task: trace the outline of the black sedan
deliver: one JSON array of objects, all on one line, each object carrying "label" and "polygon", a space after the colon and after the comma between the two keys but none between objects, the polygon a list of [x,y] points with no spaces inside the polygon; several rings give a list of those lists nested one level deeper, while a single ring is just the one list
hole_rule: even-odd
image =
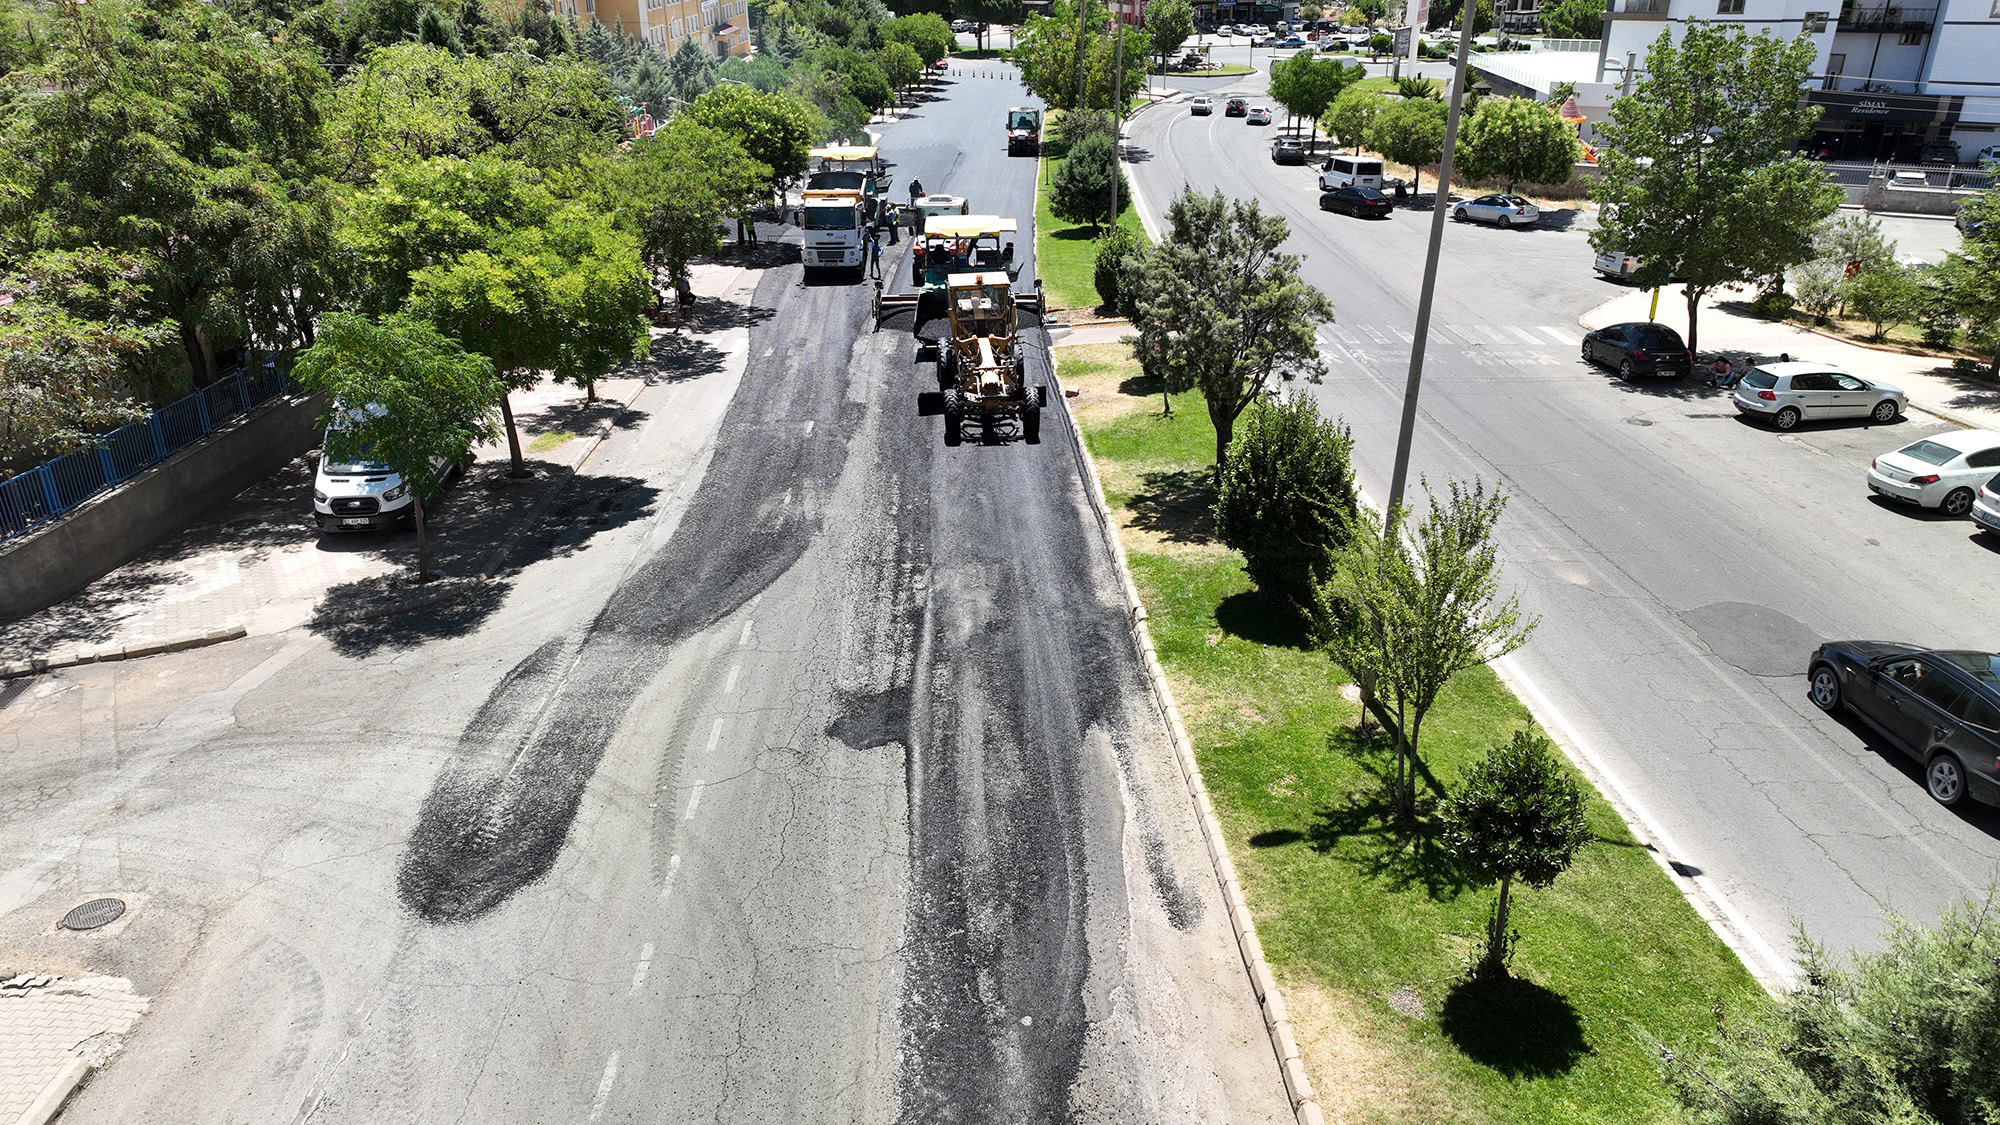
[{"label": "black sedan", "polygon": [[1327,211],[1341,211],[1357,217],[1387,217],[1393,210],[1393,201],[1382,192],[1369,188],[1350,185],[1321,194],[1319,202],[1320,209]]},{"label": "black sedan", "polygon": [[1941,805],[1954,806],[1969,798],[2000,806],[2000,655],[1968,651],[1933,651],[1895,642],[1847,641],[1825,643],[1814,652],[1808,667],[1810,700],[1824,711],[1849,710],[1922,765],[1927,790]]},{"label": "black sedan", "polygon": [[1629,379],[1639,375],[1664,375],[1677,379],[1689,373],[1693,361],[1684,340],[1673,329],[1655,322],[1629,322],[1610,325],[1589,333],[1583,338],[1581,352],[1585,363],[1600,363],[1617,369],[1622,377]]},{"label": "black sedan", "polygon": [[1248,111],[1248,103],[1246,99],[1241,97],[1234,97],[1227,100],[1224,110],[1225,117],[1244,117]]}]

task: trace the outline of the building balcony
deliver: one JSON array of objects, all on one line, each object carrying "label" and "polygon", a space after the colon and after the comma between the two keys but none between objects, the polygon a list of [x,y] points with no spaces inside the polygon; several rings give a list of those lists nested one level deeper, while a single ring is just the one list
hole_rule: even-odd
[{"label": "building balcony", "polygon": [[1839,31],[1870,32],[1929,32],[1936,22],[1937,11],[1936,7],[1912,7],[1897,5],[1881,5],[1867,6],[1850,3],[1843,5],[1837,25]]}]

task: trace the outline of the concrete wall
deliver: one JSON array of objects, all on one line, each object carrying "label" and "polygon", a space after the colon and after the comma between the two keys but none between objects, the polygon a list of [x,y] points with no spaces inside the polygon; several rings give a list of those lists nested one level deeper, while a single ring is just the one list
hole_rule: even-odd
[{"label": "concrete wall", "polygon": [[1962,203],[1980,194],[1973,191],[1923,187],[1901,188],[1888,185],[1885,177],[1872,176],[1866,185],[1842,185],[1846,195],[1846,203],[1859,205],[1869,212],[1883,212],[1922,215],[1955,215]]},{"label": "concrete wall", "polygon": [[55,603],[187,526],[201,515],[317,444],[324,404],[316,395],[277,399],[249,417],[235,420],[205,439],[85,503],[58,520],[0,548],[0,618],[21,617]]}]

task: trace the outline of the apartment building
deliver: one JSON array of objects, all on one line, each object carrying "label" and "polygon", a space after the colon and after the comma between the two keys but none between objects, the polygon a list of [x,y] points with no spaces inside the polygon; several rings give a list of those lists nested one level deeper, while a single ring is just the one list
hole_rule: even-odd
[{"label": "apartment building", "polygon": [[554,0],[555,13],[577,19],[592,19],[607,26],[621,29],[670,54],[690,38],[704,48],[722,56],[750,54],[751,44],[748,23],[748,0]]},{"label": "apartment building", "polygon": [[1814,72],[1804,97],[1824,111],[1811,147],[1835,159],[1914,161],[1930,146],[1949,144],[1963,161],[1990,145],[2000,144],[2000,0],[1918,0],[1912,4],[1881,0],[1609,0],[1596,77],[1614,90],[1627,85],[1627,71],[1643,68],[1647,48],[1664,29],[1678,36],[1692,19],[1731,24],[1786,37],[1809,36],[1817,49]]}]

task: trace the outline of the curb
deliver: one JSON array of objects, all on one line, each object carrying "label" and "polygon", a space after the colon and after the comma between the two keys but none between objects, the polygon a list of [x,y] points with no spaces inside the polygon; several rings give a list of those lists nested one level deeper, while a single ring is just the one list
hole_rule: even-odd
[{"label": "curb", "polygon": [[[1103,488],[1078,426],[1070,415],[1073,448],[1082,469],[1090,500],[1114,561],[1131,622],[1132,634],[1144,662],[1147,681],[1165,718],[1176,759],[1192,803],[1246,973],[1254,991],[1297,1125],[1323,1125],[1324,1118],[1290,1025],[1287,1008],[1261,948],[1253,920],[1226,846],[1224,833],[1215,816],[1193,746],[1182,721],[1146,625],[1147,614],[1131,577],[1126,555],[1104,501]],[[1050,377],[1068,414],[1067,400],[1051,359]]]},{"label": "curb", "polygon": [[0,679],[40,674],[52,670],[86,664],[118,661],[203,647],[243,638],[248,632],[241,623],[202,631],[182,633],[166,637],[124,644],[104,645],[77,649],[0,664]]},{"label": "curb", "polygon": [[72,1057],[64,1065],[63,1069],[42,1088],[36,1099],[17,1121],[16,1125],[44,1125],[56,1118],[76,1089],[90,1073],[91,1065],[82,1058]]},{"label": "curb", "polygon": [[[627,401],[622,404],[617,412],[602,421],[579,456],[561,471],[561,479],[552,481],[541,497],[489,553],[476,576],[471,580],[475,583],[489,582],[513,550],[526,530],[540,519],[584,463],[591,457],[630,410],[650,384],[642,382]],[[732,288],[740,280],[741,272],[731,283]]]}]

